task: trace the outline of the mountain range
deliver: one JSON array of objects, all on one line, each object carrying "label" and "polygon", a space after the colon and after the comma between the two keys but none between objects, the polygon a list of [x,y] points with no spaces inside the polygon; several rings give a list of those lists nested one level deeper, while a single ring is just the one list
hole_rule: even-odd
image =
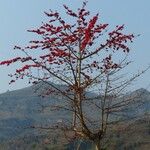
[{"label": "mountain range", "polygon": [[[32,125],[45,123],[45,124],[49,123],[50,124],[58,121],[59,120],[65,119],[66,115],[68,117],[70,116],[64,111],[59,112],[55,112],[47,110],[42,110],[43,106],[47,106],[50,104],[56,104],[60,102],[62,98],[58,95],[59,96],[52,94],[49,96],[44,98],[40,96],[39,97],[41,90],[36,90],[41,86],[34,85],[29,87],[18,90],[12,91],[8,91],[4,93],[0,94],[0,142],[13,139],[13,138],[17,137],[21,137],[26,135],[29,134],[34,135],[32,134],[38,135],[39,133],[33,129],[27,127],[31,127]],[[126,110],[123,111],[129,116],[142,116],[146,114],[150,114],[150,92],[145,89],[139,89],[134,91],[127,94],[125,95],[128,96],[133,96],[138,94],[141,95],[140,98],[142,102],[141,106],[140,104],[135,110],[135,104],[130,107]],[[54,85],[63,89],[67,88],[63,85]],[[45,86],[41,88],[42,89],[46,88],[45,87]],[[93,94],[94,96],[94,93],[90,93],[89,95]]]}]

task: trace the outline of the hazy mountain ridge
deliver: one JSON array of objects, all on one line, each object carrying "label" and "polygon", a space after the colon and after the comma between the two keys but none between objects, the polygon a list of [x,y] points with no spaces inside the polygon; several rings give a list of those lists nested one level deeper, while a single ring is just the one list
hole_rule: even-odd
[{"label": "hazy mountain ridge", "polygon": [[[14,134],[14,136],[18,136],[23,134],[24,133],[28,132],[28,130],[32,130],[33,129],[29,128],[30,126],[45,123],[49,123],[47,124],[53,123],[60,119],[61,119],[65,116],[67,116],[65,111],[61,111],[61,113],[60,114],[55,112],[46,111],[42,112],[42,105],[45,106],[51,104],[57,104],[57,102],[60,102],[60,97],[56,95],[52,94],[50,96],[43,98],[39,95],[41,94],[41,90],[38,90],[39,86],[43,89],[47,88],[44,84],[44,86],[40,85],[34,85],[23,89],[12,91],[10,91],[0,94],[0,141],[5,138],[12,138]],[[60,86],[63,88],[64,90],[64,86]],[[57,85],[55,86],[59,86],[61,85]]]},{"label": "hazy mountain ridge", "polygon": [[[59,96],[52,94],[48,97],[43,99],[42,97],[38,96],[40,91],[37,90],[39,86],[38,84],[33,86],[22,89],[13,91],[9,91],[2,94],[0,94],[0,139],[7,138],[5,139],[10,138],[14,136],[20,136],[25,134],[29,132],[27,131],[33,129],[25,129],[26,126],[30,126],[33,124],[38,124],[45,122],[52,123],[67,116],[68,117],[66,112],[62,111],[59,113],[45,112],[41,112],[41,104],[48,105],[46,104],[60,102],[60,96]],[[134,112],[127,110],[131,113],[133,113],[139,115],[145,114],[150,112],[150,92],[144,89],[140,89],[130,93],[128,96],[134,95],[141,92],[143,94],[141,98],[144,100],[142,105]],[[62,85],[61,88],[65,90],[65,85]],[[43,86],[39,85],[44,89],[46,87],[44,86],[42,87]],[[54,85],[59,87],[61,86],[59,85]],[[36,89],[37,93],[34,93]]]}]

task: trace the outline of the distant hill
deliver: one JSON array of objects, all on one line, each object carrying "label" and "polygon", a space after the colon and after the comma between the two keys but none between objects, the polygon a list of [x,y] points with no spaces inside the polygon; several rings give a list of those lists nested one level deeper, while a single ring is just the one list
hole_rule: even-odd
[{"label": "distant hill", "polygon": [[[0,140],[1,142],[19,137],[23,137],[27,135],[31,135],[34,136],[34,134],[39,137],[39,132],[35,131],[35,129],[29,128],[33,125],[42,124],[50,124],[55,123],[59,120],[62,119],[64,120],[69,118],[70,116],[67,112],[62,110],[57,112],[50,111],[49,108],[44,111],[42,111],[42,106],[46,106],[51,104],[64,103],[63,99],[60,95],[56,95],[52,93],[47,97],[43,98],[38,95],[41,95],[43,91],[47,89],[47,86],[40,83],[40,84],[32,86],[22,89],[13,91],[9,91],[2,94],[0,94]],[[127,109],[123,110],[123,115],[124,115],[128,118],[130,118],[140,116],[145,116],[145,114],[150,114],[150,92],[144,89],[139,89],[137,90],[126,94],[125,97],[134,97],[136,94],[138,99],[143,103],[138,104],[136,102]],[[64,85],[54,84],[55,86],[60,87],[64,89],[68,88]],[[94,96],[94,94],[96,98],[96,94],[92,93],[86,93],[90,96]]]},{"label": "distant hill", "polygon": [[[43,106],[47,106],[51,104],[56,104],[61,102],[62,103],[61,97],[58,95],[51,94],[47,97],[43,98],[39,96],[46,87],[47,86],[43,85],[39,84],[40,85],[36,85],[22,89],[13,91],[9,91],[2,94],[0,94],[0,139],[6,138],[10,138],[14,136],[18,136],[25,132],[25,134],[27,130],[32,130],[30,129],[26,129],[24,128],[28,128],[33,125],[42,124],[51,124],[58,121],[59,120],[64,118],[64,116],[68,116],[67,112],[63,111],[58,112],[60,113],[54,111],[50,111],[50,108],[43,110]],[[61,85],[56,85],[56,86],[60,86]],[[37,89],[40,87],[40,90]],[[66,88],[62,86],[62,84],[61,87]]]}]

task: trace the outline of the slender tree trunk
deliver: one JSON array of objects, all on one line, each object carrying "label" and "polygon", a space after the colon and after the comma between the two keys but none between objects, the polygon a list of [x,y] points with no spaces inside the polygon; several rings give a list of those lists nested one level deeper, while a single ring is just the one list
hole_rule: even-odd
[{"label": "slender tree trunk", "polygon": [[80,150],[80,147],[82,142],[80,141],[77,146],[76,150]]},{"label": "slender tree trunk", "polygon": [[75,109],[73,113],[73,119],[72,124],[75,129],[76,125],[76,106]]},{"label": "slender tree trunk", "polygon": [[101,147],[100,142],[101,141],[97,140],[93,143],[95,143],[95,150],[102,150]]}]

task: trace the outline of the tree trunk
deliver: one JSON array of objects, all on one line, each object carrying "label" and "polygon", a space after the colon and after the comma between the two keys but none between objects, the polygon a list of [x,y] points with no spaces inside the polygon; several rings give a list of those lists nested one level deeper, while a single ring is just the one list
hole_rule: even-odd
[{"label": "tree trunk", "polygon": [[102,150],[100,145],[100,141],[98,140],[96,141],[95,142],[95,150]]}]

